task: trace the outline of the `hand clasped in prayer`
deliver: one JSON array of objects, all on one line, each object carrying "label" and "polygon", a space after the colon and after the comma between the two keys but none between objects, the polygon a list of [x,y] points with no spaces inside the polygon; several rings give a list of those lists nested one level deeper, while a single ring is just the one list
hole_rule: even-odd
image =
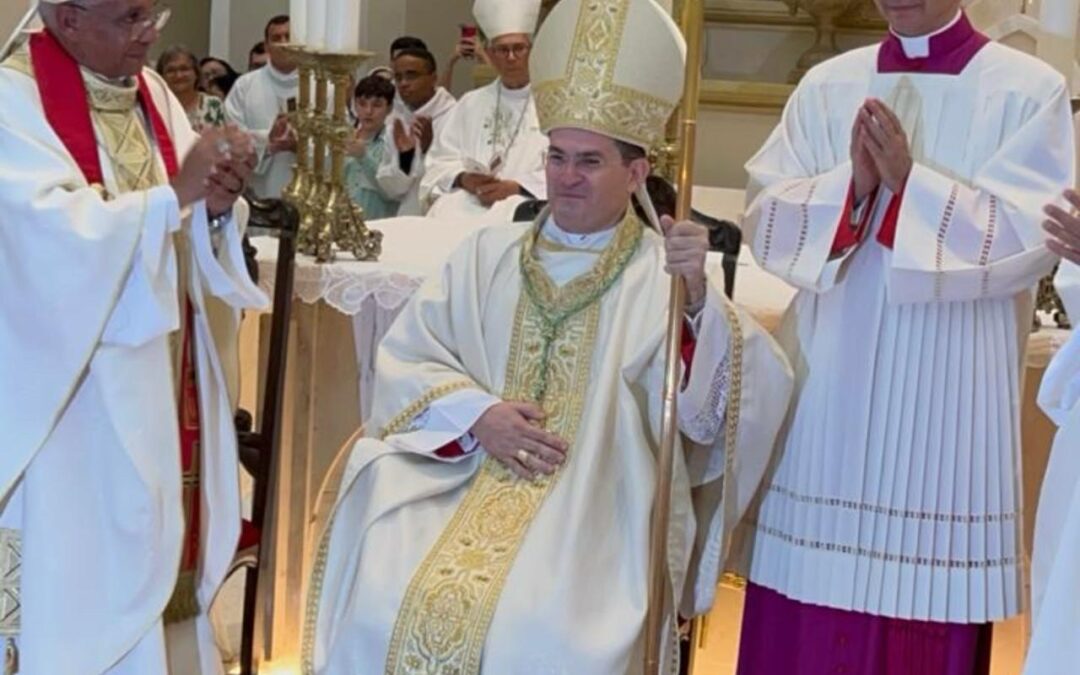
[{"label": "hand clasped in prayer", "polygon": [[895,194],[900,194],[903,190],[913,165],[907,136],[900,121],[892,111],[881,101],[872,98],[867,100],[858,112],[852,133],[851,156],[856,200],[861,200],[883,184]]}]

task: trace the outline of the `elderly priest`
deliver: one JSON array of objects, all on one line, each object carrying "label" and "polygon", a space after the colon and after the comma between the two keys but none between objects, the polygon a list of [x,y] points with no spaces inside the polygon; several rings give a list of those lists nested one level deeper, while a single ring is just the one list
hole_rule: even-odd
[{"label": "elderly priest", "polygon": [[650,170],[643,150],[661,139],[666,121],[681,95],[685,46],[675,25],[653,0],[564,0],[556,6],[538,37],[532,58],[540,123],[552,140],[546,173],[551,205],[533,224],[497,224],[470,237],[411,301],[379,347],[373,412],[348,464],[331,524],[321,543],[311,589],[305,659],[310,673],[458,673],[465,675],[540,672],[606,675],[641,672],[648,575],[647,553],[658,449],[669,270],[684,277],[689,293],[688,326],[668,555],[672,589],[684,615],[705,612],[711,604],[731,529],[762,474],[791,391],[792,375],[776,345],[705,276],[706,232],[690,222],[642,223],[628,206]]},{"label": "elderly priest", "polygon": [[218,335],[235,337],[238,308],[263,305],[265,298],[246,275],[239,238],[247,213],[237,197],[255,161],[250,140],[234,131],[211,131],[200,138],[192,132],[183,109],[157,74],[142,67],[169,14],[150,0],[47,1],[39,7],[45,30],[33,33],[0,66],[0,286],[8,290],[0,301],[0,427],[5,433],[0,460],[0,530],[7,671],[30,674],[189,675],[222,669],[205,614],[235,551],[240,522],[235,435],[225,376],[206,313],[212,300],[230,305]]}]

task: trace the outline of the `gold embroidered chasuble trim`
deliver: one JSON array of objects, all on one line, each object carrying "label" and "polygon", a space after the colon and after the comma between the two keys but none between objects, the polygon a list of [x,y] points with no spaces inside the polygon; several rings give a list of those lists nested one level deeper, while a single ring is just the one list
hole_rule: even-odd
[{"label": "gold embroidered chasuble trim", "polygon": [[[572,453],[567,464],[556,474],[529,481],[519,479],[494,458],[487,457],[449,524],[416,572],[408,588],[395,625],[385,669],[386,675],[473,675],[479,673],[484,643],[502,590],[529,526],[563,471],[572,464]],[[522,244],[521,264],[525,287],[516,309],[503,400],[534,400],[541,404],[547,414],[547,429],[574,444],[584,405],[599,324],[601,297],[619,277],[638,248],[642,233],[642,224],[629,212],[609,245],[591,270],[558,289],[535,257],[533,251],[545,214]]]}]

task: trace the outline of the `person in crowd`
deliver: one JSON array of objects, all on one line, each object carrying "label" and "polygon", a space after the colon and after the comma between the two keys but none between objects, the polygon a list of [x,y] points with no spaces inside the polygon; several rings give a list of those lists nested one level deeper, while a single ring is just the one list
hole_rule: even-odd
[{"label": "person in crowd", "polygon": [[222,127],[225,122],[224,104],[221,98],[199,90],[199,81],[200,77],[197,57],[189,50],[182,46],[173,46],[166,49],[157,60],[156,69],[168,85],[183,107],[194,131],[199,134],[207,127]]},{"label": "person in crowd", "polygon": [[376,175],[387,149],[386,120],[390,113],[395,92],[393,84],[381,76],[373,75],[361,79],[354,88],[353,107],[357,122],[355,133],[346,148],[345,176],[347,188],[352,199],[364,210],[365,218],[369,220],[391,217],[397,214],[398,202],[381,188]]}]

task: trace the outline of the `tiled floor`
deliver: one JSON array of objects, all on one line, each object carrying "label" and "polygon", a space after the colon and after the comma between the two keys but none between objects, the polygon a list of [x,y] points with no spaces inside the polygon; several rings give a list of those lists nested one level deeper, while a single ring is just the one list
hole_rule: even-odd
[{"label": "tiled floor", "polygon": [[[741,621],[743,592],[721,587],[718,592],[716,606],[709,618],[704,648],[696,653],[693,675],[733,675],[735,671],[739,631]],[[1021,617],[995,626],[991,675],[1019,675],[1022,666],[1025,618]]]}]

